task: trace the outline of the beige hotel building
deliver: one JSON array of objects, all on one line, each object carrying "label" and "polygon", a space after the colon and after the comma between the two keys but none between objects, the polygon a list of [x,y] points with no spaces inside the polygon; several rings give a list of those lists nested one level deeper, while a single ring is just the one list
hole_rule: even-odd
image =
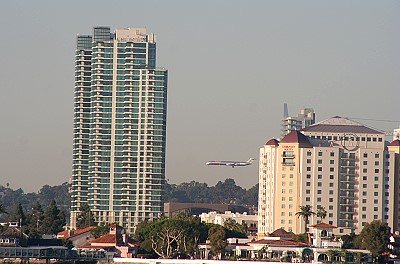
[{"label": "beige hotel building", "polygon": [[[300,206],[310,205],[315,213],[319,207],[324,207],[327,212],[324,222],[338,227],[337,234],[359,233],[365,224],[374,220],[381,220],[388,223],[393,231],[399,230],[399,159],[400,147],[399,140],[395,140],[391,143],[385,142],[385,133],[346,118],[334,117],[304,128],[300,131],[294,131],[283,137],[281,141],[274,139],[269,140],[260,150],[259,167],[259,174],[258,235],[260,239],[279,228],[296,233],[305,232],[304,220],[296,215]],[[320,219],[314,216],[309,219],[309,225],[316,224]]]}]

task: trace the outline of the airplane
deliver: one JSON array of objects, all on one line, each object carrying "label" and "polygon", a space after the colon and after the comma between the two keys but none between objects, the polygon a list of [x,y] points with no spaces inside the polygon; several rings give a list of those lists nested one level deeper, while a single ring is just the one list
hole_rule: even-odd
[{"label": "airplane", "polygon": [[244,161],[210,161],[206,162],[206,165],[211,166],[230,166],[233,168],[236,166],[246,166],[251,165],[254,160],[256,160],[253,158],[248,159],[250,160]]}]

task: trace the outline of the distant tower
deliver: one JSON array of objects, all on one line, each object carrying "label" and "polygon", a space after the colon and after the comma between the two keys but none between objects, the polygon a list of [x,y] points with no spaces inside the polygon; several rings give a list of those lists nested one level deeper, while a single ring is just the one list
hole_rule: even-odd
[{"label": "distant tower", "polygon": [[303,108],[297,116],[289,116],[287,104],[285,102],[284,105],[284,118],[282,122],[282,137],[295,130],[300,130],[315,123],[315,113],[313,109],[311,108]]}]

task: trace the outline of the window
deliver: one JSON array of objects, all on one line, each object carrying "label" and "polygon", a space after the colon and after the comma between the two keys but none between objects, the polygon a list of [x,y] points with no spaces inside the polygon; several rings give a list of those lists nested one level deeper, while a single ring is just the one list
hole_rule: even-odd
[{"label": "window", "polygon": [[367,180],[367,176],[363,176],[362,178],[365,182]]},{"label": "window", "polygon": [[319,196],[317,199],[317,202],[321,202],[321,198]]},{"label": "window", "polygon": [[376,199],[374,199],[374,204],[378,204],[378,200]]},{"label": "window", "polygon": [[367,191],[363,191],[362,194],[363,196],[367,196]]},{"label": "window", "polygon": [[332,195],[333,195],[333,190],[329,190],[329,194]]},{"label": "window", "polygon": [[306,197],[306,201],[309,202],[310,201],[310,197]]},{"label": "window", "polygon": [[362,214],[362,219],[366,219],[366,215],[364,214]]},{"label": "window", "polygon": [[330,172],[334,172],[334,168],[332,166],[330,169]]},{"label": "window", "polygon": [[366,199],[362,199],[362,203],[366,203],[368,201]]},{"label": "window", "polygon": [[311,156],[311,152],[309,150],[307,153],[307,156]]},{"label": "window", "polygon": [[375,166],[379,166],[379,161],[375,161]]},{"label": "window", "polygon": [[318,156],[322,156],[322,152],[320,152],[322,151],[318,152]]},{"label": "window", "polygon": [[378,215],[374,215],[374,220],[378,219]]},{"label": "window", "polygon": [[367,184],[363,184],[362,186],[363,188],[367,188]]},{"label": "window", "polygon": [[308,179],[312,178],[311,177],[311,174],[307,174],[306,177]]},{"label": "window", "polygon": [[333,210],[333,206],[329,206],[329,210]]},{"label": "window", "polygon": [[322,190],[317,190],[317,194],[322,194]]},{"label": "window", "polygon": [[366,207],[362,207],[362,211],[366,211]]},{"label": "window", "polygon": [[311,159],[307,159],[307,163],[310,164],[311,163]]},{"label": "window", "polygon": [[322,182],[318,182],[317,184],[320,188],[322,186]]},{"label": "window", "polygon": [[374,184],[374,188],[378,188],[379,184]]},{"label": "window", "polygon": [[374,196],[378,196],[378,192],[374,192]]},{"label": "window", "polygon": [[293,186],[294,183],[291,181],[290,183],[289,181],[289,186]]},{"label": "window", "polygon": [[322,175],[318,175],[318,179],[322,179]]},{"label": "window", "polygon": [[336,153],[332,152],[330,154],[331,157],[334,157],[334,154]]},{"label": "window", "polygon": [[322,171],[322,167],[318,167],[318,171]]},{"label": "window", "polygon": [[329,183],[329,187],[334,187],[334,183]]},{"label": "window", "polygon": [[329,213],[328,216],[329,217],[333,217],[333,213]]},{"label": "window", "polygon": [[375,169],[375,173],[379,173],[379,169]]},{"label": "window", "polygon": [[318,161],[318,164],[322,164],[322,160],[320,158]]},{"label": "window", "polygon": [[330,164],[334,164],[334,160],[330,160]]},{"label": "window", "polygon": [[363,173],[367,173],[368,172],[366,168],[364,168],[363,171]]},{"label": "window", "polygon": [[281,212],[281,216],[285,216],[285,212]]},{"label": "window", "polygon": [[329,202],[333,202],[333,198],[329,198]]},{"label": "window", "polygon": [[289,177],[292,178],[295,176],[292,174],[290,174]]},{"label": "window", "polygon": [[367,165],[367,161],[363,161],[363,165]]},{"label": "window", "polygon": [[374,211],[378,211],[378,207],[374,207]]},{"label": "window", "polygon": [[379,158],[379,154],[377,152],[375,155],[375,158]]},{"label": "window", "polygon": [[288,197],[289,201],[293,201],[293,197]]},{"label": "window", "polygon": [[311,182],[306,182],[306,186],[311,186]]},{"label": "window", "polygon": [[286,174],[282,174],[282,178],[286,178]]},{"label": "window", "polygon": [[[367,152],[366,154],[365,152],[363,155],[364,158],[367,158],[368,156]],[[365,141],[365,138],[361,138],[364,139],[361,141]]]},{"label": "window", "polygon": [[282,193],[286,193],[286,190],[284,189],[282,189]]},{"label": "window", "polygon": [[307,167],[306,169],[307,171],[311,171],[311,167]]},{"label": "window", "polygon": [[378,181],[379,177],[375,176],[374,179],[376,181]]},{"label": "window", "polygon": [[334,179],[334,175],[330,175],[330,179]]},{"label": "window", "polygon": [[306,194],[310,194],[310,190],[308,188],[306,191]]}]

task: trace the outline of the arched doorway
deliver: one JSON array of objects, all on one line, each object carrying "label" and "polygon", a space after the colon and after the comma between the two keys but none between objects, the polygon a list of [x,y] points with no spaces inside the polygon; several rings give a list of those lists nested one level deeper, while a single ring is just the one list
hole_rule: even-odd
[{"label": "arched doorway", "polygon": [[318,256],[318,261],[321,262],[325,262],[329,260],[328,257],[328,255],[323,253]]}]

